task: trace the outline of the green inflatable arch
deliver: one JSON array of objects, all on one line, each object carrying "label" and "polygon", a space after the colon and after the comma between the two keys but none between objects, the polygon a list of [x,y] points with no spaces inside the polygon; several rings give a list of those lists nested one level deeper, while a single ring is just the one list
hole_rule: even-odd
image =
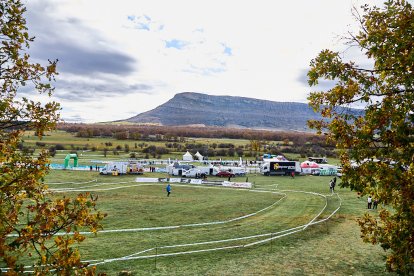
[{"label": "green inflatable arch", "polygon": [[78,165],[78,158],[77,154],[67,154],[64,161],[64,168],[66,169],[69,165],[69,163],[70,159],[74,159],[74,163],[73,167],[77,167]]}]

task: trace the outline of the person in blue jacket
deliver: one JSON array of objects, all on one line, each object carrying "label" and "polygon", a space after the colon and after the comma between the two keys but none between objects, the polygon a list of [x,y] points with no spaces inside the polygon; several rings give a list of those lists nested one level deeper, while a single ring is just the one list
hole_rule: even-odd
[{"label": "person in blue jacket", "polygon": [[171,192],[171,187],[169,183],[166,187],[167,195],[168,198]]}]

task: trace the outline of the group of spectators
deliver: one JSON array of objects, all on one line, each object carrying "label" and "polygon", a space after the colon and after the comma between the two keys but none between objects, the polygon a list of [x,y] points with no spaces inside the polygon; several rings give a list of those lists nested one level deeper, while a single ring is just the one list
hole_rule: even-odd
[{"label": "group of spectators", "polygon": [[[377,209],[378,203],[378,199],[373,199],[371,195],[369,195],[367,201],[367,208],[370,209]],[[334,191],[336,184],[336,177],[334,177],[334,178],[330,180],[330,184],[329,185],[331,194],[332,193],[334,193]]]},{"label": "group of spectators", "polygon": [[376,199],[372,199],[372,197],[370,196],[368,196],[368,201],[367,199],[368,207],[367,205],[368,209],[377,209],[378,204],[378,200]]}]

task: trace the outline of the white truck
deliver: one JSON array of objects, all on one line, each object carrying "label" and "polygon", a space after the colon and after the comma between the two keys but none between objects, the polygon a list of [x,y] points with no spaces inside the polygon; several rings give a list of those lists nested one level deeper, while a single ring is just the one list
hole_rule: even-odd
[{"label": "white truck", "polygon": [[197,178],[201,178],[206,176],[207,174],[200,172],[202,171],[196,168],[191,168],[193,169],[186,170],[182,172],[182,177]]},{"label": "white truck", "polygon": [[272,161],[270,162],[266,162],[261,165],[260,170],[261,173],[267,176],[274,175],[292,175],[292,173],[297,174],[301,173],[301,170],[300,163],[296,161]]},{"label": "white truck", "polygon": [[219,169],[218,168],[213,166],[208,167],[204,167],[200,166],[199,167],[195,167],[188,170],[183,170],[182,172],[182,176],[185,177],[202,177],[210,175],[216,175],[219,171]]},{"label": "white truck", "polygon": [[107,163],[105,166],[100,169],[100,174],[103,175],[117,175],[126,174],[128,170],[128,162],[110,162],[112,163]]},{"label": "white truck", "polygon": [[143,169],[142,165],[136,162],[130,161],[117,161],[113,162],[110,162],[100,169],[100,174],[103,175],[113,175],[134,174],[143,174]]}]

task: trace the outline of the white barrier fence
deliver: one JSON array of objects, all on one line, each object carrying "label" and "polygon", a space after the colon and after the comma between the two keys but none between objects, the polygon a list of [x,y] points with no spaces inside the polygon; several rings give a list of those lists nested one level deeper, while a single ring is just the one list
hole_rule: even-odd
[{"label": "white barrier fence", "polygon": [[135,179],[135,182],[142,183],[155,183],[159,182],[180,183],[190,184],[201,185],[210,185],[227,187],[236,188],[242,188],[251,189],[252,187],[252,183],[248,182],[242,182],[220,181],[212,181],[199,179],[183,178],[146,178],[140,177]]},{"label": "white barrier fence", "polygon": [[135,182],[142,183],[155,183],[160,182],[159,179],[160,178],[137,178],[136,177]]}]

